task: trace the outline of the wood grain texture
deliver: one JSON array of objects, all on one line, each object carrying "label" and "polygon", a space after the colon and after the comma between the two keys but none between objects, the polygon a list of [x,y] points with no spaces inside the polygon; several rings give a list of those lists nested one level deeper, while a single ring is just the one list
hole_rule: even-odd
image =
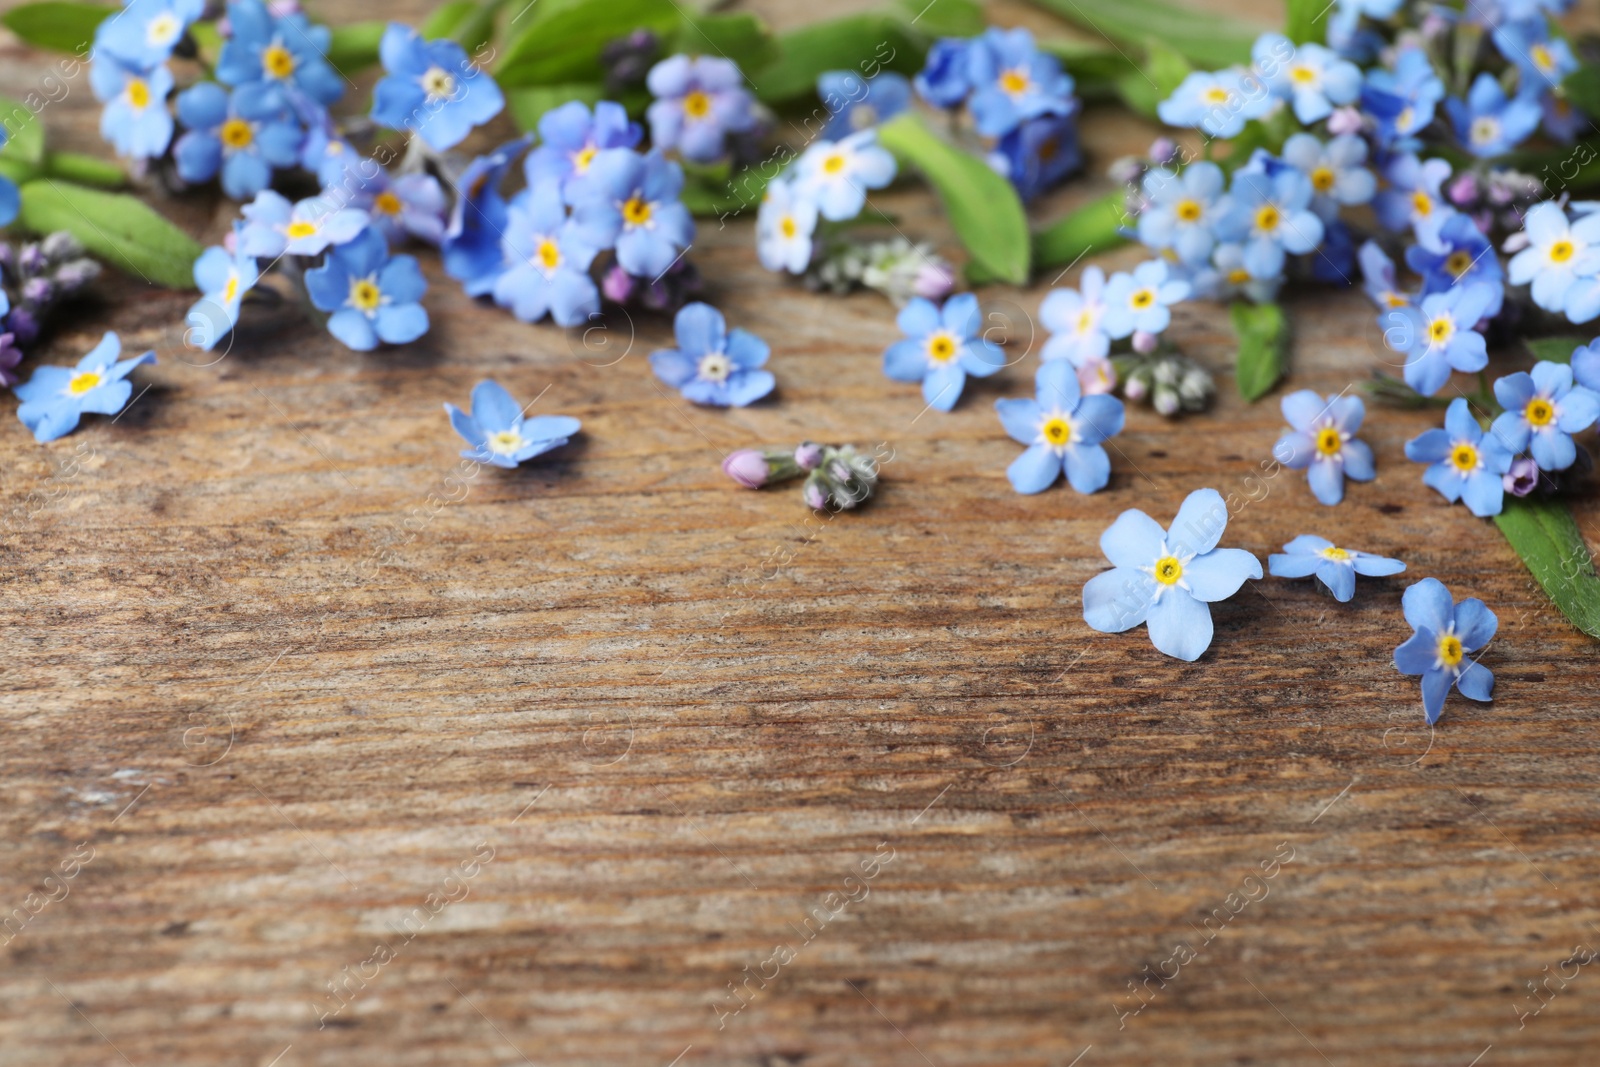
[{"label": "wood grain texture", "polygon": [[[1495,530],[1423,488],[1401,445],[1438,416],[1372,406],[1366,428],[1379,476],[1329,510],[1293,474],[1253,481],[1281,426],[1276,397],[1248,407],[1233,396],[1226,309],[1183,305],[1170,335],[1223,377],[1215,412],[1174,422],[1133,407],[1105,493],[1014,495],[993,399],[1030,393],[1034,356],[977,385],[949,416],[880,374],[894,315],[876,295],[821,300],[758,269],[749,220],[703,225],[693,253],[729,320],[771,340],[779,396],[742,412],[695,410],[657,386],[644,361],[669,324],[643,317],[590,344],[467,301],[428,261],[434,330],[405,350],[353,355],[289,313],[257,314],[215,366],[168,360],[137,375],[152,388],[123,416],[38,447],[6,410],[0,734],[0,915],[60,893],[7,936],[0,973],[0,1065],[626,1065],[1577,1064],[1600,1034],[1600,975],[1572,964],[1539,1016],[1526,988],[1600,937],[1596,907],[1595,647],[1549,607]],[[1233,515],[1225,541],[1264,556],[1298,533],[1318,532],[1409,561],[1405,578],[1367,582],[1350,606],[1270,578],[1216,608],[1215,644],[1192,666],[1159,656],[1142,633],[1094,635],[1081,622],[1081,585],[1101,569],[1098,533],[1128,506],[1165,520],[1200,485],[1255,499]],[[1455,698],[1430,739],[1415,684],[1392,669],[1404,585],[1427,574],[1490,603],[1502,629],[1483,659],[1499,679],[1492,706]],[[890,449],[879,496],[857,514],[809,518],[793,489],[746,493],[717,470],[723,451],[809,436]],[[459,446],[439,408],[491,375],[542,411],[580,416],[583,437],[529,468],[448,482]],[[1294,384],[1335,392],[1363,379],[1383,354],[1361,296],[1318,292],[1292,301]],[[116,277],[53,338],[44,357],[62,363],[113,327],[133,346],[169,343],[189,298]],[[912,183],[876,199],[910,236],[949,242],[933,198]],[[1154,131],[1112,111],[1085,123],[1094,172]],[[98,151],[93,103],[84,85],[47,116],[62,147]],[[221,234],[228,205],[152,197],[196,233]],[[17,96],[46,61],[7,43],[0,90]],[[1029,290],[985,290],[990,306],[1035,312],[1050,278]],[[1105,190],[1094,177],[1039,208],[1041,219]],[[342,1],[319,9],[334,22],[369,14]]]}]

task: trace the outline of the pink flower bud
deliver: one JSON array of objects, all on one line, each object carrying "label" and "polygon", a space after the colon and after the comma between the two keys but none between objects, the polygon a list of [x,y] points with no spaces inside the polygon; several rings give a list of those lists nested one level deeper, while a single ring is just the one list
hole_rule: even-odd
[{"label": "pink flower bud", "polygon": [[823,450],[822,446],[813,442],[805,442],[796,448],[794,455],[795,461],[802,470],[809,471],[813,470],[820,465],[823,455]]},{"label": "pink flower bud", "polygon": [[635,279],[619,266],[613,266],[605,275],[602,281],[602,291],[607,299],[619,304],[625,303],[632,297],[635,287]]},{"label": "pink flower bud", "polygon": [[827,499],[827,494],[820,484],[809,479],[803,487],[802,496],[804,503],[815,510],[822,510],[826,507]]},{"label": "pink flower bud", "polygon": [[1136,330],[1132,336],[1132,346],[1135,351],[1141,354],[1150,354],[1156,350],[1159,339],[1158,335],[1141,330]]},{"label": "pink flower bud", "polygon": [[913,286],[914,294],[930,300],[941,300],[949,294],[954,287],[955,279],[949,267],[941,263],[925,263],[918,271]]},{"label": "pink flower bud", "polygon": [[1460,208],[1464,208],[1477,200],[1479,193],[1476,177],[1469,172],[1460,175],[1451,181],[1446,190],[1447,197],[1451,203]]},{"label": "pink flower bud", "polygon": [[1177,153],[1177,145],[1172,139],[1164,136],[1156,139],[1151,145],[1148,152],[1148,156],[1151,162],[1157,165],[1164,165],[1173,161]]},{"label": "pink flower bud", "polygon": [[1109,360],[1097,357],[1088,359],[1076,369],[1081,391],[1085,395],[1109,394],[1114,388],[1118,380],[1115,371]]},{"label": "pink flower bud", "polygon": [[1503,484],[1506,491],[1518,497],[1527,497],[1538,484],[1540,471],[1535,461],[1528,457],[1522,457],[1513,461],[1509,470],[1503,477]]},{"label": "pink flower bud", "polygon": [[745,488],[758,489],[767,483],[769,472],[766,460],[758,450],[743,449],[734,452],[726,456],[722,464],[723,471]]},{"label": "pink flower bud", "polygon": [[1137,401],[1142,399],[1147,395],[1148,389],[1146,384],[1141,378],[1133,377],[1128,380],[1124,387],[1124,395],[1128,400]]},{"label": "pink flower bud", "polygon": [[1335,109],[1327,120],[1329,133],[1335,136],[1359,133],[1364,123],[1360,112],[1356,107],[1341,107]]}]

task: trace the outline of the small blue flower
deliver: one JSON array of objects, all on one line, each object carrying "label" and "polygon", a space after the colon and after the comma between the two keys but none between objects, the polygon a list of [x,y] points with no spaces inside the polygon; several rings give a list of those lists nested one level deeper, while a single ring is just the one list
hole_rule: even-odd
[{"label": "small blue flower", "polygon": [[1246,245],[1244,263],[1253,276],[1272,277],[1281,274],[1286,252],[1298,254],[1311,252],[1322,242],[1325,224],[1309,209],[1314,193],[1311,181],[1297,170],[1287,168],[1272,177],[1259,173],[1236,173],[1230,192],[1231,209],[1219,228],[1219,237]]},{"label": "small blue flower", "polygon": [[1026,120],[1000,138],[995,150],[988,158],[992,167],[1010,180],[1023,200],[1028,201],[1053,188],[1083,165],[1078,139],[1076,111],[1061,115],[1048,115]]},{"label": "small blue flower", "polygon": [[1138,236],[1141,243],[1154,250],[1172,249],[1185,264],[1198,265],[1207,262],[1216,243],[1216,228],[1231,210],[1232,202],[1224,193],[1225,179],[1220,167],[1210,162],[1195,162],[1185,168],[1180,175],[1163,168],[1153,168],[1143,178],[1143,192],[1149,206],[1138,215]]},{"label": "small blue flower", "polygon": [[1451,166],[1446,160],[1434,158],[1423,161],[1413,154],[1405,153],[1393,156],[1383,170],[1387,187],[1378,192],[1374,200],[1374,210],[1380,222],[1389,229],[1397,232],[1411,227],[1419,240],[1432,241],[1454,210],[1445,202],[1441,188],[1443,181],[1450,176]]},{"label": "small blue flower", "polygon": [[1529,94],[1508,98],[1495,77],[1486,72],[1480,74],[1472,84],[1466,103],[1452,96],[1444,101],[1458,139],[1469,152],[1480,158],[1489,158],[1505,154],[1522,142],[1538,128],[1542,114],[1537,98]]},{"label": "small blue flower", "polygon": [[1105,287],[1106,312],[1103,321],[1104,330],[1113,339],[1128,337],[1136,331],[1157,335],[1165,330],[1171,319],[1170,305],[1186,299],[1191,293],[1190,283],[1170,277],[1167,262],[1158,259],[1148,261],[1138,266],[1132,273],[1116,272]]},{"label": "small blue flower", "polygon": [[495,80],[473,65],[462,46],[449,38],[425,41],[416,30],[398,23],[390,23],[380,41],[380,56],[387,74],[374,88],[372,117],[380,126],[414,132],[433,148],[441,151],[459,144],[473,129],[489,121],[504,108],[504,97]]},{"label": "small blue flower", "polygon": [[1306,175],[1313,188],[1312,210],[1330,227],[1338,217],[1341,208],[1370,202],[1377,191],[1377,178],[1366,165],[1367,143],[1361,137],[1348,134],[1335,137],[1325,144],[1311,134],[1300,133],[1289,137],[1282,150],[1282,160]]},{"label": "small blue flower", "polygon": [[1106,394],[1084,396],[1073,366],[1063,360],[1043,363],[1036,373],[1036,399],[998,399],[995,406],[1004,429],[1016,441],[1029,447],[1008,466],[1007,475],[1015,491],[1024,494],[1038,493],[1054,484],[1063,473],[1074,490],[1086,494],[1097,492],[1109,482],[1110,460],[1101,442],[1121,432],[1126,414],[1121,400]]},{"label": "small blue flower", "polygon": [[1215,489],[1197,489],[1186,498],[1167,532],[1140,509],[1125,510],[1100,538],[1100,548],[1114,569],[1091,578],[1083,590],[1084,619],[1091,628],[1104,633],[1119,633],[1146,622],[1152,644],[1163,653],[1192,663],[1207,650],[1214,632],[1208,603],[1230,598],[1249,579],[1263,577],[1260,562],[1248,551],[1217,547],[1229,518],[1223,497]]},{"label": "small blue flower", "polygon": [[694,238],[694,224],[688,210],[679,202],[684,180],[682,167],[654,149],[646,156],[625,148],[603,151],[591,165],[588,183],[584,185],[574,213],[590,242],[600,249],[615,246],[618,263],[631,275],[653,280],[672,266]]},{"label": "small blue flower", "polygon": [[1581,132],[1591,127],[1591,120],[1586,114],[1574,106],[1568,96],[1552,92],[1545,96],[1542,103],[1543,129],[1551,138],[1564,144],[1572,144]]},{"label": "small blue flower", "polygon": [[656,64],[647,75],[647,86],[657,99],[646,110],[654,148],[664,152],[676,148],[687,161],[708,163],[718,161],[724,154],[727,133],[744,133],[754,128],[757,121],[751,93],[743,87],[743,76],[736,63],[724,57],[696,56],[674,55]]},{"label": "small blue flower", "polygon": [[1424,296],[1419,307],[1410,306],[1394,309],[1381,320],[1386,327],[1385,342],[1395,351],[1409,356],[1402,373],[1406,383],[1420,395],[1431,396],[1444,386],[1452,370],[1470,372],[1481,370],[1487,365],[1486,342],[1475,327],[1484,317],[1495,296],[1495,288],[1487,283],[1475,283]]},{"label": "small blue flower", "polygon": [[351,172],[359,167],[363,158],[346,139],[340,136],[330,120],[314,124],[306,133],[301,146],[299,159],[302,166],[314,174],[323,188],[343,186],[349,181]]},{"label": "small blue flower", "polygon": [[793,182],[778,177],[767,184],[757,219],[758,257],[765,269],[800,274],[805,272],[813,257],[813,237],[818,221],[818,208],[813,200],[797,193]]},{"label": "small blue flower", "polygon": [[[20,210],[20,193],[18,187],[8,178],[0,176],[0,227],[6,226],[15,219]],[[0,125],[0,148],[4,147],[8,139],[8,132]],[[5,313],[1,310],[0,315]]]},{"label": "small blue flower", "polygon": [[1370,482],[1375,476],[1373,453],[1368,445],[1354,438],[1364,418],[1364,404],[1358,397],[1339,395],[1324,398],[1312,390],[1301,390],[1283,397],[1280,408],[1292,429],[1281,436],[1273,450],[1275,460],[1292,469],[1308,469],[1308,483],[1317,499],[1326,506],[1337,505],[1343,499],[1345,478]]},{"label": "small blue flower", "polygon": [[[1375,241],[1369,240],[1364,243],[1359,251],[1359,261],[1362,270],[1364,290],[1373,303],[1385,312],[1414,304],[1415,297],[1398,289],[1397,274],[1395,264]],[[1379,323],[1383,325],[1384,317],[1380,314]]]},{"label": "small blue flower", "polygon": [[[186,342],[203,350],[212,350],[237,325],[242,297],[259,282],[259,270],[255,258],[238,251],[231,252],[220,246],[212,246],[197,258],[193,268],[193,278],[202,295],[186,315]],[[236,246],[239,227],[235,224]]]},{"label": "small blue flower", "polygon": [[1494,675],[1469,655],[1480,652],[1496,634],[1498,618],[1479,598],[1467,598],[1456,605],[1446,585],[1429,576],[1406,589],[1402,601],[1405,618],[1416,632],[1393,652],[1395,665],[1402,674],[1422,677],[1421,688],[1427,723],[1437,723],[1452,684],[1468,699],[1486,703],[1492,700]]},{"label": "small blue flower", "polygon": [[133,387],[125,380],[136,366],[156,363],[154,352],[118,362],[122,344],[116,333],[107,332],[99,343],[73,368],[46,365],[37,367],[29,380],[13,389],[21,403],[17,410],[18,417],[41,444],[73,432],[84,413],[117,414],[128,403]]},{"label": "small blue flower", "polygon": [[246,222],[239,235],[239,248],[244,254],[273,260],[284,254],[314,256],[331,246],[351,241],[368,228],[369,216],[365,211],[339,206],[338,202],[319,197],[303,199],[292,204],[279,194],[269,189],[261,191],[252,202],[241,209]]},{"label": "small blue flower", "polygon": [[468,296],[481,296],[491,293],[507,266],[502,239],[508,224],[508,206],[499,190],[506,171],[533,138],[528,135],[502,145],[489,154],[475,158],[462,173],[457,186],[458,193],[450,216],[441,250],[442,265],[449,276],[461,282]]},{"label": "small blue flower", "polygon": [[1551,39],[1545,18],[1503,22],[1492,30],[1492,38],[1501,55],[1521,71],[1520,92],[1536,96],[1559,86],[1566,76],[1576,70],[1579,65],[1566,41],[1559,38]]},{"label": "small blue flower", "polygon": [[1423,277],[1423,295],[1447,291],[1453,287],[1477,284],[1490,285],[1494,295],[1485,313],[1485,318],[1495,318],[1502,308],[1504,273],[1498,257],[1488,239],[1468,215],[1457,212],[1451,214],[1440,229],[1435,243],[1430,246],[1418,243],[1406,249],[1406,262],[1411,269]]},{"label": "small blue flower", "polygon": [[190,24],[201,16],[204,5],[203,0],[131,0],[124,8],[99,24],[95,36],[96,46],[130,67],[148,69],[166,61]]},{"label": "small blue flower", "polygon": [[896,323],[907,339],[891,344],[884,354],[883,373],[894,381],[921,382],[925,403],[941,411],[951,411],[961,394],[968,374],[984,378],[1001,369],[1005,361],[999,348],[981,336],[983,321],[977,296],[967,293],[951,296],[942,309],[923,297],[912,298],[899,313]]},{"label": "small blue flower", "polygon": [[1231,69],[1212,73],[1197,71],[1189,73],[1168,98],[1158,105],[1158,115],[1162,122],[1175,127],[1197,128],[1214,138],[1230,139],[1243,131],[1246,122],[1264,116],[1276,101],[1259,81]]},{"label": "small blue flower", "polygon": [[280,108],[262,106],[260,96],[236,98],[215,82],[200,82],[177,96],[177,116],[188,129],[173,146],[177,172],[185,182],[205,182],[220,173],[224,194],[237,201],[252,198],[270,184],[274,168],[289,168],[298,162],[303,132],[289,114]]},{"label": "small blue flower", "polygon": [[1041,361],[1064,360],[1079,368],[1088,362],[1105,359],[1109,351],[1111,337],[1102,324],[1107,310],[1104,293],[1106,282],[1101,267],[1091,265],[1083,270],[1078,290],[1062,288],[1051,290],[1041,302],[1040,321],[1052,333],[1040,352]]},{"label": "small blue flower", "polygon": [[[1574,224],[1560,205],[1547,201],[1533,206],[1524,217],[1524,229],[1529,244],[1508,263],[1508,279],[1513,284],[1531,284],[1531,294],[1538,307],[1555,312],[1566,311],[1569,291],[1580,276],[1590,276],[1600,269],[1600,213],[1587,214]],[[1585,317],[1575,316],[1568,312],[1573,321],[1586,321]]]},{"label": "small blue flower", "polygon": [[1596,338],[1587,345],[1576,347],[1570,359],[1575,383],[1596,394],[1600,394],[1600,338]]},{"label": "small blue flower", "polygon": [[1435,72],[1426,52],[1420,46],[1408,45],[1399,50],[1394,71],[1375,68],[1367,73],[1361,96],[1362,107],[1377,122],[1377,139],[1381,146],[1396,150],[1408,150],[1416,144],[1415,135],[1432,123],[1438,103],[1445,97],[1445,87]]},{"label": "small blue flower", "polygon": [[1340,602],[1348,602],[1354,597],[1356,576],[1385,577],[1405,572],[1407,566],[1399,560],[1340,547],[1325,539],[1314,535],[1300,535],[1284,545],[1284,554],[1270,554],[1268,561],[1268,573],[1277,577],[1294,579],[1315,576]]},{"label": "small blue flower", "polygon": [[796,181],[800,192],[816,201],[823,218],[832,221],[846,221],[856,218],[865,206],[868,190],[882,188],[892,181],[896,173],[895,157],[877,143],[877,131],[869,128],[837,142],[817,141],[808,146],[795,166]]},{"label": "small blue flower", "polygon": [[344,82],[325,59],[332,37],[329,28],[313,24],[296,11],[275,18],[260,0],[232,0],[227,7],[231,36],[224,42],[216,67],[216,78],[226,84],[245,91],[246,97],[259,97],[258,105],[268,108],[292,108],[308,126],[321,117],[325,107],[337,101],[344,92]]},{"label": "small blue flower", "polygon": [[969,104],[977,131],[984,136],[1001,137],[1025,120],[1048,114],[1067,114],[1076,106],[1072,98],[1074,79],[1062,71],[1059,59],[1037,50],[1032,33],[1024,29],[1005,30],[991,27],[979,38],[972,40],[968,54],[968,71],[974,90]]},{"label": "small blue flower", "polygon": [[355,239],[330,250],[323,265],[306,272],[305,283],[312,302],[319,310],[333,313],[328,321],[329,332],[353,351],[371,351],[379,343],[406,344],[426,334],[430,320],[420,301],[427,287],[415,258],[408,255],[390,256],[387,242],[379,231],[369,228]]},{"label": "small blue flower", "polygon": [[470,447],[460,453],[462,457],[512,470],[523,462],[567,444],[582,428],[579,420],[570,416],[544,415],[525,418],[522,410],[504,387],[490,379],[477,384],[471,393],[471,412],[465,412],[446,401],[444,406],[453,427]]},{"label": "small blue flower", "polygon": [[[1303,124],[1308,125],[1327,117],[1336,105],[1350,104],[1359,97],[1362,84],[1361,72],[1358,67],[1322,45],[1311,43],[1295,46],[1284,35],[1270,33],[1259,36],[1251,51],[1257,69],[1268,73],[1265,80],[1269,88],[1280,98],[1291,101],[1296,118]],[[1288,62],[1281,62],[1276,58],[1283,55],[1292,56]]]},{"label": "small blue flower", "polygon": [[870,78],[864,78],[853,70],[826,71],[818,78],[818,94],[831,116],[822,133],[822,137],[837,141],[854,132],[880,125],[909,106],[911,97],[911,84],[903,75],[886,70]]},{"label": "small blue flower", "polygon": [[913,83],[917,93],[934,106],[949,109],[960,107],[968,98],[973,88],[969,70],[970,40],[957,38],[942,38],[935,41],[928,53],[923,70],[914,77]]},{"label": "small blue flower", "polygon": [[1465,398],[1457,397],[1447,408],[1444,429],[1430,429],[1406,443],[1406,456],[1413,461],[1430,464],[1423,476],[1424,483],[1436,489],[1450,502],[1464,501],[1475,516],[1482,517],[1497,515],[1502,510],[1504,490],[1502,478],[1510,466],[1513,455],[1495,434],[1484,435]]},{"label": "small blue flower", "polygon": [[103,138],[113,146],[119,155],[137,159],[154,159],[163,155],[172,139],[174,124],[166,99],[173,87],[173,74],[164,64],[147,69],[130,67],[108,56],[96,55],[90,64],[90,83],[95,96],[106,105],[102,113],[100,128]]},{"label": "small blue flower", "polygon": [[448,200],[438,180],[430,174],[418,172],[406,173],[394,179],[376,162],[366,161],[359,167],[370,172],[353,190],[352,205],[368,211],[372,226],[380,231],[391,244],[397,244],[409,236],[434,245],[442,243],[445,231]]},{"label": "small blue flower", "polygon": [[[1284,280],[1280,262],[1271,273],[1259,273],[1253,269],[1245,245],[1237,242],[1219,243],[1213,252],[1211,267],[1197,271],[1192,283],[1197,292],[1206,292],[1211,299],[1225,300],[1241,294],[1256,303],[1268,303],[1275,300]],[[1266,261],[1270,265],[1269,256]]]},{"label": "small blue flower", "polygon": [[660,380],[680,390],[685,398],[700,405],[743,407],[769,394],[775,387],[775,376],[763,368],[771,351],[765,341],[742,329],[727,330],[723,314],[705,303],[693,302],[683,307],[676,315],[674,327],[678,348],[659,350],[650,355],[650,365]]},{"label": "small blue flower", "polygon": [[558,185],[553,183],[519,192],[510,204],[502,244],[503,262],[508,265],[492,284],[495,303],[510,308],[516,317],[527,322],[538,322],[548,313],[559,327],[578,327],[599,312],[599,293],[588,271],[599,250],[576,220],[568,216]]},{"label": "small blue flower", "polygon": [[1576,460],[1576,446],[1571,435],[1589,429],[1600,417],[1600,396],[1581,385],[1574,386],[1574,366],[1539,360],[1530,372],[1518,372],[1499,378],[1494,385],[1495,397],[1506,410],[1492,423],[1491,432],[1515,455],[1528,450],[1542,471],[1564,470]]},{"label": "small blue flower", "polygon": [[609,149],[637,147],[642,137],[642,127],[630,120],[623,106],[610,101],[597,102],[592,113],[582,101],[571,101],[545,113],[539,120],[540,145],[525,158],[524,169],[528,186],[532,188],[556,180],[570,204],[580,199],[580,191],[598,154]]}]

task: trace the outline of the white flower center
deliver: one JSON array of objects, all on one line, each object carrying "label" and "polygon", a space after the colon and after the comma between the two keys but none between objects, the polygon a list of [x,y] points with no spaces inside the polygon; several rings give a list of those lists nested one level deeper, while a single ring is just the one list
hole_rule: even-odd
[{"label": "white flower center", "polygon": [[719,382],[726,381],[732,372],[732,363],[724,353],[714,352],[704,355],[699,361],[697,371],[699,377],[704,380]]}]

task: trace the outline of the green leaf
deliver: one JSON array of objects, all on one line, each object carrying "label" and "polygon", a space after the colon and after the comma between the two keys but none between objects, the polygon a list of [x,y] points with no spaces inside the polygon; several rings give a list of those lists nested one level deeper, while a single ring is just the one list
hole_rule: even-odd
[{"label": "green leaf", "polygon": [[1546,337],[1542,338],[1524,338],[1524,344],[1536,360],[1560,363],[1569,363],[1575,349],[1587,345],[1589,339],[1578,337]]},{"label": "green leaf", "polygon": [[520,130],[527,132],[536,130],[538,121],[545,113],[571,101],[579,101],[591,107],[605,97],[605,87],[598,83],[574,83],[554,86],[540,86],[507,90],[505,94],[510,115]]},{"label": "green leaf", "polygon": [[111,5],[47,0],[43,2],[21,5],[0,16],[0,22],[24,42],[35,47],[87,56],[98,25],[114,12],[120,10],[119,6]]},{"label": "green leaf", "polygon": [[1033,238],[1033,252],[1036,265],[1042,268],[1066,267],[1086,256],[1119,246],[1128,239],[1120,231],[1126,220],[1126,194],[1119,190],[1077,208]]},{"label": "green leaf", "polygon": [[72,182],[105,188],[117,188],[125,184],[127,179],[126,173],[119,164],[94,156],[68,152],[52,152],[46,155],[42,166],[46,175]]},{"label": "green leaf", "polygon": [[330,43],[324,57],[336,72],[346,76],[377,64],[379,60],[379,45],[388,23],[380,19],[332,27]]},{"label": "green leaf", "polygon": [[1286,21],[1284,33],[1294,44],[1324,44],[1326,39],[1326,26],[1330,10],[1334,5],[1326,0],[1286,0]]},{"label": "green leaf", "polygon": [[738,214],[760,205],[769,178],[753,167],[747,167],[735,174],[731,173],[727,164],[709,167],[685,167],[685,184],[680,200],[694,215],[704,217]]},{"label": "green leaf", "polygon": [[919,71],[926,54],[925,45],[903,21],[889,14],[863,13],[801,27],[779,36],[779,59],[762,71],[754,86],[756,94],[765,104],[780,105],[815,97],[818,75],[831,70],[852,70],[869,79],[885,68],[913,74]]},{"label": "green leaf", "polygon": [[477,0],[452,0],[435,9],[420,28],[421,36],[428,40],[436,40],[450,37],[478,8]]},{"label": "green leaf", "polygon": [[1600,116],[1600,63],[1589,63],[1581,66],[1566,77],[1561,84],[1561,91],[1573,105],[1591,117]]},{"label": "green leaf", "polygon": [[1119,93],[1131,109],[1150,118],[1157,117],[1157,106],[1171,94],[1194,68],[1181,53],[1157,40],[1151,40],[1146,49],[1146,61],[1143,67],[1135,67],[1119,77],[1116,83]]},{"label": "green leaf", "polygon": [[758,80],[763,69],[778,59],[779,46],[770,29],[763,20],[749,13],[692,16],[685,20],[673,51],[694,55],[725,56],[734,59],[753,83]]},{"label": "green leaf", "polygon": [[1495,519],[1496,524],[1541,587],[1567,619],[1589,636],[1600,638],[1600,578],[1596,574],[1593,557],[1569,508],[1557,499],[1513,498],[1508,496],[1502,511]]},{"label": "green leaf", "polygon": [[983,33],[986,27],[982,5],[976,0],[900,0],[900,6],[910,26],[928,37],[972,37]]},{"label": "green leaf", "polygon": [[1208,69],[1251,62],[1251,46],[1260,32],[1257,27],[1215,14],[1156,0],[1031,0],[1034,4],[1094,33],[1131,48],[1153,38],[1167,44],[1197,66]]},{"label": "green leaf", "polygon": [[66,229],[92,253],[109,265],[152,283],[176,289],[193,288],[192,268],[201,246],[143,202],[130,195],[110,193],[44,178],[22,186],[19,223],[38,235]]},{"label": "green leaf", "polygon": [[1122,77],[1136,71],[1136,65],[1129,55],[1114,48],[1107,48],[1073,40],[1057,39],[1040,43],[1040,48],[1059,58],[1064,69],[1075,79],[1077,95],[1087,100],[1106,98],[1117,93],[1117,84]]},{"label": "green leaf", "polygon": [[1238,301],[1231,305],[1230,316],[1239,340],[1239,347],[1235,370],[1237,388],[1246,401],[1255,401],[1271,390],[1287,369],[1288,325],[1282,309],[1277,304],[1254,304]]},{"label": "green leaf", "polygon": [[4,158],[29,165],[39,165],[45,156],[45,139],[43,121],[33,110],[19,102],[7,97],[0,97],[0,125],[8,136],[0,153]]},{"label": "green leaf", "polygon": [[516,31],[494,73],[503,88],[600,80],[600,57],[605,44],[642,28],[670,41],[679,30],[683,17],[673,0],[604,0],[603,12],[584,0],[538,0],[528,15],[514,17],[506,32]]},{"label": "green leaf", "polygon": [[1031,264],[1031,247],[1026,214],[1013,186],[983,161],[955,147],[933,133],[918,114],[903,113],[879,128],[879,141],[903,162],[916,166],[939,193],[954,230],[974,260],[985,271],[999,280],[1019,285],[1027,283]]},{"label": "green leaf", "polygon": [[453,0],[436,10],[420,31],[429,40],[448,38],[457,42],[470,54],[476,53],[494,38],[496,17],[507,0]]}]

